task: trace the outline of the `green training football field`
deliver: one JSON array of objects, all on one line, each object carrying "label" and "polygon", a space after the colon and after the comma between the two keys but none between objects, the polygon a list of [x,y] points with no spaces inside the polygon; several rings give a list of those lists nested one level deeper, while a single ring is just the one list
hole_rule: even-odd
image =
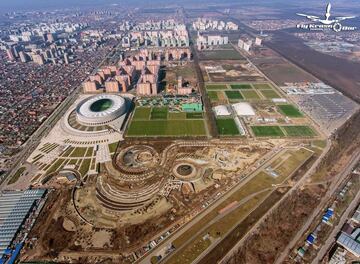
[{"label": "green training football field", "polygon": [[278,126],[251,126],[251,128],[255,136],[260,137],[281,137],[285,136],[280,127]]},{"label": "green training football field", "polygon": [[278,107],[282,113],[289,117],[301,117],[303,116],[301,112],[294,106],[289,104],[284,104],[286,105],[278,105]]},{"label": "green training football field", "polygon": [[133,120],[130,124],[127,133],[128,136],[205,136],[206,134],[205,124],[203,120],[157,120],[139,121]]},{"label": "green training football field", "polygon": [[151,113],[151,119],[167,119],[168,112],[168,108],[166,107],[153,107]]},{"label": "green training football field", "polygon": [[271,90],[272,88],[273,87],[266,83],[261,83],[259,84],[254,84],[252,85],[256,88],[254,89],[265,90]]},{"label": "green training football field", "polygon": [[316,135],[316,134],[313,129],[308,126],[282,126],[282,129],[284,129],[287,135],[291,137],[311,137]]},{"label": "green training football field", "polygon": [[133,118],[135,120],[145,120],[143,119],[148,120],[150,118],[151,108],[152,107],[136,107],[135,112]]},{"label": "green training football field", "polygon": [[239,131],[235,122],[233,119],[228,118],[226,119],[216,119],[217,129],[218,127],[218,133],[221,135],[239,135]]},{"label": "green training football field", "polygon": [[235,91],[229,90],[230,91],[225,91],[225,93],[228,98],[228,99],[233,100],[237,100],[244,99],[242,95],[239,91]]},{"label": "green training football field", "polygon": [[241,91],[242,95],[246,98],[244,99],[250,99],[248,100],[255,99],[260,99],[259,95],[255,92],[257,91],[251,90],[243,90],[245,91]]},{"label": "green training football field", "polygon": [[207,93],[211,101],[217,101],[219,100],[218,96],[217,91],[207,91]]},{"label": "green training football field", "polygon": [[232,84],[230,85],[231,89],[252,89],[252,86],[249,84]]},{"label": "green training football field", "polygon": [[273,90],[260,90],[261,94],[263,94],[264,97],[268,99],[278,98],[282,98],[281,97],[278,93]]},{"label": "green training football field", "polygon": [[223,90],[227,89],[227,85],[223,84],[206,84],[206,90]]}]

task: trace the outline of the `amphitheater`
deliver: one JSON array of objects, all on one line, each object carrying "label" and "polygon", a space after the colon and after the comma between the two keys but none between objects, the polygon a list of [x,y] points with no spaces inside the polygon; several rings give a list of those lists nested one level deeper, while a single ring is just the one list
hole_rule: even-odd
[{"label": "amphitheater", "polygon": [[131,146],[121,150],[116,158],[116,162],[118,170],[127,174],[134,174],[138,175],[141,174],[145,174],[160,164],[160,156],[153,147],[144,145],[134,145],[136,146]]},{"label": "amphitheater", "polygon": [[153,201],[153,200],[159,192],[160,188],[159,184],[152,184],[141,189],[136,189],[134,190],[122,188],[116,185],[114,185],[112,181],[105,178],[108,181],[104,181],[104,177],[99,176],[97,181],[96,188],[96,196],[100,203],[106,208],[111,210],[120,211],[124,211],[140,209],[148,204]]},{"label": "amphitheater", "polygon": [[[103,165],[99,175],[91,181],[85,184],[84,188],[79,188],[77,197],[84,197],[78,203],[82,216],[99,227],[105,223],[109,224],[108,220],[98,220],[102,219],[120,219],[121,224],[131,221],[144,221],[169,210],[174,206],[178,208],[179,204],[184,205],[178,201],[189,195],[195,197],[211,186],[219,185],[227,182],[226,177],[232,177],[233,173],[224,174],[224,170],[231,172],[236,169],[247,169],[255,161],[268,146],[261,150],[253,152],[243,145],[235,144],[231,142],[221,143],[209,141],[196,141],[192,142],[182,141],[169,142],[162,145],[158,141],[148,142],[134,140],[123,142],[112,162],[108,162]],[[228,160],[240,156],[237,160],[227,166]],[[218,173],[225,177],[217,177]],[[93,212],[97,212],[95,219]],[[182,206],[183,210],[188,210]]]}]

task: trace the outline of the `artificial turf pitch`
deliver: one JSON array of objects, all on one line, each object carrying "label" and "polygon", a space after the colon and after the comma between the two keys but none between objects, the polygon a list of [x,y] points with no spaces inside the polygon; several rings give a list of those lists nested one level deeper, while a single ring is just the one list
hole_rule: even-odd
[{"label": "artificial turf pitch", "polygon": [[168,113],[168,108],[166,107],[156,107],[152,108],[151,114],[151,118],[152,120],[155,119],[167,119]]},{"label": "artificial turf pitch", "polygon": [[233,119],[228,118],[226,119],[217,119],[216,122],[218,130],[218,133],[221,135],[239,135],[239,131],[235,122]]},{"label": "artificial turf pitch", "polygon": [[277,98],[281,98],[281,97],[278,93],[273,90],[260,90],[260,91],[263,95],[265,98],[270,99]]},{"label": "artificial turf pitch", "polygon": [[227,89],[227,85],[223,84],[206,84],[206,90],[223,90]]},{"label": "artificial turf pitch", "polygon": [[288,137],[311,137],[316,135],[316,134],[313,129],[312,129],[308,126],[282,126],[282,127],[285,131]]},{"label": "artificial turf pitch", "polygon": [[252,126],[251,128],[255,136],[260,137],[281,137],[285,136],[280,127],[278,126]]},{"label": "artificial turf pitch", "polygon": [[251,90],[243,90],[245,91],[241,91],[241,92],[245,99],[250,99],[248,100],[255,99],[260,99],[259,95],[255,92],[257,91]]},{"label": "artificial turf pitch", "polygon": [[301,112],[294,106],[289,104],[284,104],[286,105],[278,105],[278,107],[283,114],[289,117],[301,117],[303,116]]},{"label": "artificial turf pitch", "polygon": [[129,136],[206,136],[205,124],[203,120],[152,120],[144,121],[146,120],[139,121],[133,120],[130,124],[127,134]]},{"label": "artificial turf pitch", "polygon": [[135,120],[148,120],[150,116],[152,107],[136,107],[135,112],[133,118]]},{"label": "artificial turf pitch", "polygon": [[244,99],[242,95],[239,91],[233,91],[229,90],[231,91],[225,91],[225,93],[229,100],[235,100]]},{"label": "artificial turf pitch", "polygon": [[252,89],[252,86],[249,84],[232,84],[230,85],[231,89]]}]

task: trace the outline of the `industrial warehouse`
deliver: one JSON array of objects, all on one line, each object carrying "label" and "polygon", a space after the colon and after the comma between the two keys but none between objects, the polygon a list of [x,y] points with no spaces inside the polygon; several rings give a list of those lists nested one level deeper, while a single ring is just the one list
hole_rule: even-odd
[{"label": "industrial warehouse", "polygon": [[44,203],[44,197],[46,193],[46,189],[32,189],[34,190],[18,191],[9,191],[0,193],[0,263],[14,263],[14,262],[22,247],[23,243],[27,236],[27,230],[29,232],[35,220],[37,215],[41,209]]}]

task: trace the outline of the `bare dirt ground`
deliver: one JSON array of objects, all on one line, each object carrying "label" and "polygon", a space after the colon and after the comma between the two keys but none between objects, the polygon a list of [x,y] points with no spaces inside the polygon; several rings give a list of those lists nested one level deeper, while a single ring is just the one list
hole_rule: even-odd
[{"label": "bare dirt ground", "polygon": [[[287,82],[315,82],[319,81],[316,78],[291,64],[274,52],[271,57],[264,56],[265,52],[261,53],[252,56],[252,62],[266,75],[278,85],[282,86]],[[263,48],[266,50],[271,51],[270,49]]]},{"label": "bare dirt ground", "polygon": [[[225,60],[219,61],[201,61],[200,65],[205,81],[218,82],[247,82],[266,81],[258,72],[254,67],[243,61]],[[226,72],[222,73],[207,73],[206,67],[211,67],[215,65],[219,66],[221,65]]]},{"label": "bare dirt ground", "polygon": [[39,216],[30,236],[29,235],[30,240],[34,239],[35,242],[31,242],[24,247],[30,249],[23,255],[23,259],[35,259],[39,258],[44,259],[56,257],[58,252],[66,248],[70,244],[73,239],[74,232],[66,230],[63,226],[64,217],[60,215],[61,205],[65,204],[70,200],[71,194],[71,190],[67,189],[66,190],[52,191],[49,196],[46,204]]},{"label": "bare dirt ground", "polygon": [[[212,198],[218,193],[236,182],[243,172],[253,170],[256,162],[273,148],[278,141],[270,142],[248,142],[244,140],[237,140],[237,144],[216,140],[209,143],[202,141],[182,145],[181,141],[144,141],[130,140],[120,145],[119,151],[135,145],[143,146],[145,144],[153,147],[155,152],[159,154],[161,158],[154,160],[156,167],[149,166],[150,171],[155,168],[153,177],[141,179],[129,180],[134,174],[126,174],[124,168],[122,174],[114,168],[113,176],[106,170],[106,166],[102,166],[100,175],[96,177],[89,177],[84,181],[73,192],[72,186],[59,187],[51,193],[47,203],[30,235],[25,247],[25,253],[21,259],[29,261],[46,260],[81,263],[95,263],[105,260],[115,263],[127,263],[131,258],[133,252],[139,252],[148,242],[156,239],[177,224],[181,223],[195,211],[201,210],[204,201]],[[173,189],[166,197],[156,192],[154,200],[158,200],[157,204],[152,209],[148,209],[134,213],[138,210],[120,211],[112,210],[101,205],[97,197],[97,180],[104,173],[115,181],[111,186],[115,190],[127,194],[132,191],[141,190],[149,185],[159,184],[161,180],[173,180],[178,178],[172,171],[179,162],[190,162],[196,170],[195,182],[188,184],[192,178],[186,179],[183,185],[194,187]],[[138,198],[133,198],[132,203],[136,202]],[[116,165],[116,157],[114,163],[109,165]],[[165,160],[160,165],[159,160]]]}]

